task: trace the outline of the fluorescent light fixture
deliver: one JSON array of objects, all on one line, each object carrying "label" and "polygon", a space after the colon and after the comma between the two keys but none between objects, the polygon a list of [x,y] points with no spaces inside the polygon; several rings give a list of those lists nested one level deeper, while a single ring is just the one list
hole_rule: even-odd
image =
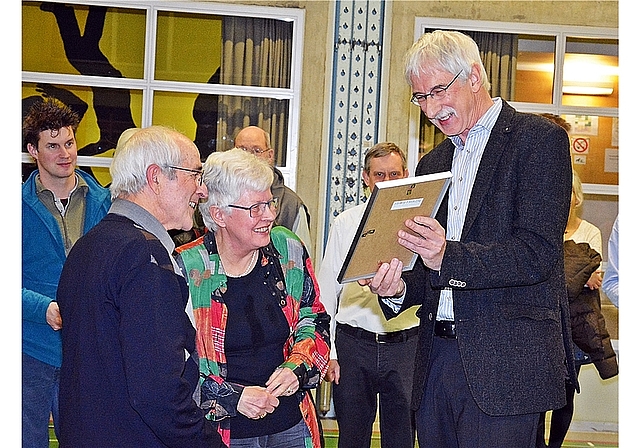
[{"label": "fluorescent light fixture", "polygon": [[596,95],[605,96],[613,94],[613,86],[609,84],[597,83],[588,83],[574,82],[564,83],[562,90],[563,94],[586,95]]}]

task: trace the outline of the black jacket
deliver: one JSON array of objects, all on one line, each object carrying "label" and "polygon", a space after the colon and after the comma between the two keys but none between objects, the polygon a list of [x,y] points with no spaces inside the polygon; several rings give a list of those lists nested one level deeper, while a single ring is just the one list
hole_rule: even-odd
[{"label": "black jacket", "polygon": [[602,379],[607,379],[618,375],[618,366],[615,352],[614,352],[601,310],[600,295],[598,290],[593,290],[584,286],[591,275],[598,267],[601,261],[601,256],[586,243],[577,243],[569,239],[564,244],[565,273],[570,310],[572,338],[576,345],[587,354],[597,369]]},{"label": "black jacket", "polygon": [[198,365],[194,358],[184,356],[195,351],[195,331],[185,311],[188,295],[186,280],[175,273],[167,250],[157,238],[126,217],[110,213],[73,246],[62,272],[57,297],[64,324],[62,331],[62,346],[63,360],[60,375],[60,447],[79,447],[212,448],[220,446],[221,438],[191,397],[198,383]]}]

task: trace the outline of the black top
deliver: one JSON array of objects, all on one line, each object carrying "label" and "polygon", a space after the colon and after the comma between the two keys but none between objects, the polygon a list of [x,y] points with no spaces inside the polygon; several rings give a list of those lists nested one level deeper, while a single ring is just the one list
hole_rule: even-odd
[{"label": "black top", "polygon": [[[228,368],[228,381],[248,386],[253,385],[263,386],[274,371],[284,360],[283,348],[289,335],[288,323],[276,299],[269,293],[265,281],[270,265],[263,266],[256,262],[256,267],[246,276],[238,278],[227,277],[227,290],[224,298],[228,311],[228,321],[225,333],[225,350]],[[279,396],[280,403],[273,413],[262,419],[250,419],[239,413],[236,418],[231,419],[231,435],[232,439],[260,436],[277,433],[292,427],[302,419],[298,404],[298,394],[289,397]]]}]

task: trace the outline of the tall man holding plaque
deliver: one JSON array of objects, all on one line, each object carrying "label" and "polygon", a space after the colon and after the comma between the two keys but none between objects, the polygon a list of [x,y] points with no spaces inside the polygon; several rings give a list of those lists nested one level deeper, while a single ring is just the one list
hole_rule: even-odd
[{"label": "tall man holding plaque", "polygon": [[[331,319],[331,350],[329,367],[325,379],[333,384],[333,398],[339,431],[338,448],[369,448],[373,425],[379,405],[381,448],[414,448],[415,428],[410,407],[414,359],[417,345],[418,319],[415,313],[416,309],[407,309],[396,318],[391,320],[386,319],[376,298],[367,286],[362,286],[354,281],[342,285],[337,278],[364,213],[367,203],[362,203],[343,212],[335,219],[330,230],[324,257],[318,275],[321,299]],[[378,143],[367,151],[364,162],[363,181],[372,192],[377,182],[408,177],[406,155],[394,143]]]},{"label": "tall man holding plaque", "polygon": [[563,234],[568,216],[571,192],[571,166],[568,136],[562,128],[539,116],[516,112],[505,100],[490,97],[488,80],[475,41],[460,32],[436,31],[422,35],[405,56],[405,75],[413,93],[411,101],[419,106],[428,119],[449,137],[419,161],[416,175],[452,170],[452,186],[434,219],[418,215],[404,224],[419,235],[399,229],[397,242],[420,256],[413,269],[402,275],[402,263],[395,259],[383,264],[368,284],[377,295],[389,319],[410,306],[421,304],[419,342],[417,352],[412,403],[421,448],[506,447],[535,447],[538,413],[565,405],[565,377],[577,385],[571,344],[567,295],[563,271]]}]

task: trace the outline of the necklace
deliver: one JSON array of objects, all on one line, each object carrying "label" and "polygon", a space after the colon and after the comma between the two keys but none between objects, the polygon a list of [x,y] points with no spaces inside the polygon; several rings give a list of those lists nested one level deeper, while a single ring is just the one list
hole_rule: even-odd
[{"label": "necklace", "polygon": [[[258,257],[258,250],[254,250],[252,257],[246,268],[244,272],[238,275],[233,275],[229,273],[228,273],[225,268],[225,274],[229,277],[234,278],[238,278],[243,277],[249,274],[255,265],[256,262]],[[224,264],[223,267],[224,269]]]}]

